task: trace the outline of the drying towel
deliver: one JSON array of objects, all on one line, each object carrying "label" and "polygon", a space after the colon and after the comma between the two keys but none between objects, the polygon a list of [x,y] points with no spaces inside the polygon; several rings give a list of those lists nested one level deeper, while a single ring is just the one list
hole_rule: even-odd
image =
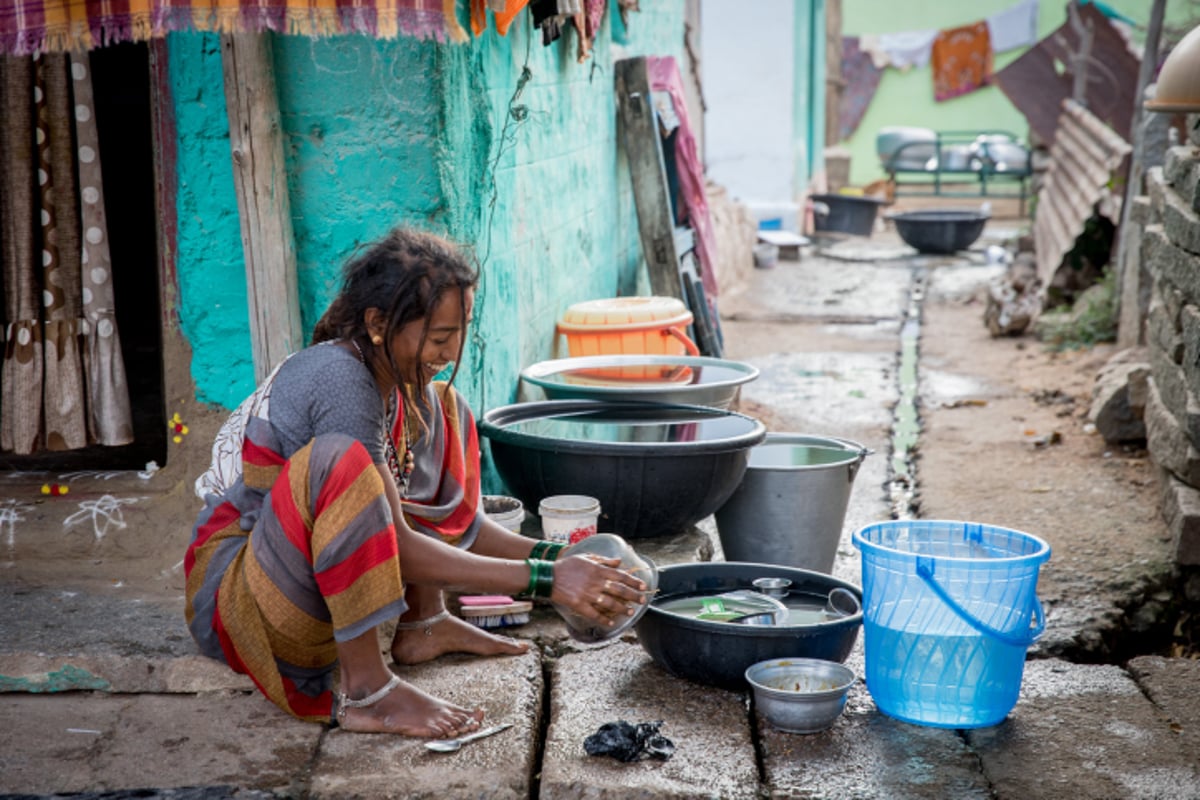
[{"label": "drying towel", "polygon": [[997,53],[1033,45],[1037,39],[1038,0],[1023,0],[1018,4],[1000,12],[990,15],[986,18],[993,52]]},{"label": "drying towel", "polygon": [[992,70],[992,51],[987,22],[982,21],[975,23],[939,32],[933,42],[931,58],[933,75],[935,100],[942,101],[968,93],[988,84]]},{"label": "drying towel", "polygon": [[937,34],[937,30],[920,30],[904,32],[879,34],[879,47],[886,55],[888,64],[898,69],[905,70],[911,67],[924,67],[929,63],[932,44]]},{"label": "drying towel", "polygon": [[871,55],[861,50],[858,37],[843,37],[841,71],[845,84],[838,105],[838,129],[839,141],[847,139],[854,133],[862,119],[878,87],[882,72],[873,62]]}]

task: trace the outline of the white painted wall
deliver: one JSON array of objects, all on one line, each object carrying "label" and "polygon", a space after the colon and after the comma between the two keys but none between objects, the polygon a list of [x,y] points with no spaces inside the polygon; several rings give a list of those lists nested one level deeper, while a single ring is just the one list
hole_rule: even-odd
[{"label": "white painted wall", "polygon": [[728,190],[733,197],[748,204],[787,204],[795,200],[794,83],[795,0],[701,0],[701,52],[703,97],[707,107],[704,120],[704,156],[708,177]]}]

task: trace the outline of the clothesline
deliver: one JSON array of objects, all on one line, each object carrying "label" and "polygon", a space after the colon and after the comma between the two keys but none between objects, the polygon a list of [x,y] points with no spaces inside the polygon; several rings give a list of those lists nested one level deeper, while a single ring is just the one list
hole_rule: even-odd
[{"label": "clothesline", "polygon": [[[934,42],[943,31],[936,29],[922,29],[894,33],[866,34],[859,37],[859,50],[869,54],[875,67],[880,70],[891,67],[903,70],[913,67],[925,67],[931,62]],[[1039,0],[1022,0],[1013,6],[990,15],[982,20],[947,30],[957,30],[983,23],[986,27],[992,53],[1002,52],[1032,45],[1037,41],[1037,28]]]}]

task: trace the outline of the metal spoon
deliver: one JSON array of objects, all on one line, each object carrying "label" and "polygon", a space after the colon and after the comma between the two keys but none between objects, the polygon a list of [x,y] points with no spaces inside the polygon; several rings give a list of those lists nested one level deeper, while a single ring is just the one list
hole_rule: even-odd
[{"label": "metal spoon", "polygon": [[443,753],[456,752],[466,743],[503,731],[511,727],[511,723],[502,723],[457,738],[440,740],[432,740],[425,743],[425,747],[432,751]]}]

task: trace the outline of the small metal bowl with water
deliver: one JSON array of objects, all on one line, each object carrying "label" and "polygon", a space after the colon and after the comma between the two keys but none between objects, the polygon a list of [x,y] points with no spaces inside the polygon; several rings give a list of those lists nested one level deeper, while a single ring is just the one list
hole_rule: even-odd
[{"label": "small metal bowl with water", "polygon": [[764,661],[754,664],[746,670],[745,677],[752,688],[756,710],[774,727],[785,732],[806,734],[820,732],[830,727],[843,711],[848,692],[856,680],[855,672],[838,662],[804,658],[785,658]]}]

